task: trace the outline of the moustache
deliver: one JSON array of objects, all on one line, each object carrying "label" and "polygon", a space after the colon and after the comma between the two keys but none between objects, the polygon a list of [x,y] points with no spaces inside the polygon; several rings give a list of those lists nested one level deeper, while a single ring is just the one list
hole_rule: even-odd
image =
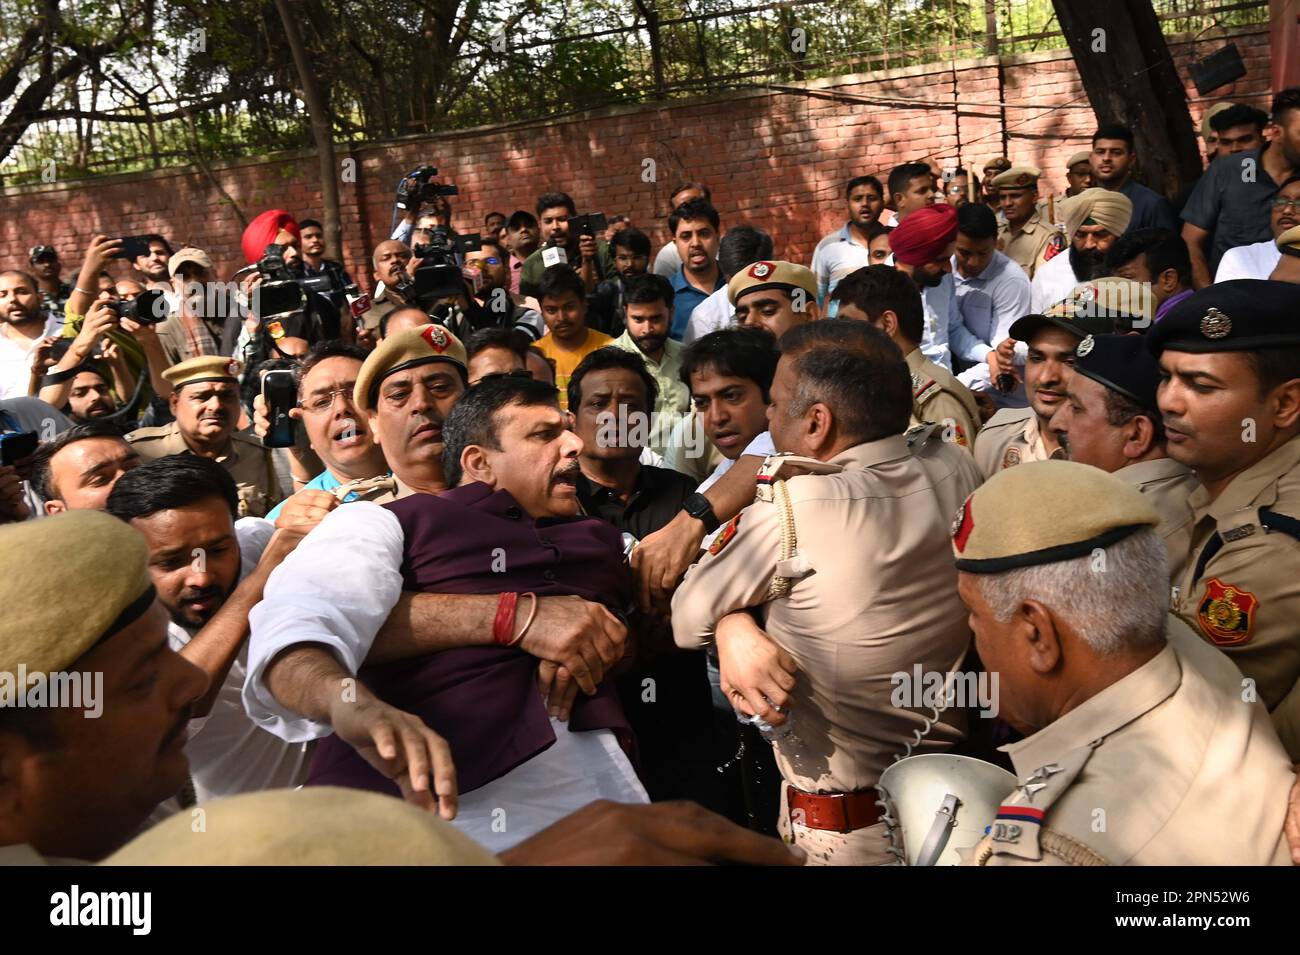
[{"label": "moustache", "polygon": [[553,473],[550,484],[552,488],[562,484],[567,484],[576,485],[578,476],[580,473],[580,467],[575,461],[573,464],[558,469]]}]

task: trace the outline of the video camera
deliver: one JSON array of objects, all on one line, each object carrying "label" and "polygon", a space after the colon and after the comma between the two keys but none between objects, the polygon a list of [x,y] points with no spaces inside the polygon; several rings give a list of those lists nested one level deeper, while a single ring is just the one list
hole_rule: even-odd
[{"label": "video camera", "polygon": [[147,289],[139,293],[135,299],[130,301],[120,300],[112,304],[119,320],[130,319],[142,325],[159,324],[167,318],[169,312],[164,293],[156,289]]},{"label": "video camera", "polygon": [[293,275],[284,259],[283,247],[277,244],[268,244],[256,267],[264,278],[259,286],[253,290],[253,313],[260,322],[270,317],[290,314],[303,311],[306,305],[307,293],[313,292],[328,295],[334,286],[329,275],[309,276]]},{"label": "video camera", "polygon": [[431,240],[414,246],[414,256],[421,261],[414,273],[413,281],[398,289],[407,299],[427,312],[436,302],[454,295],[468,295],[465,279],[456,260],[456,255],[482,250],[481,238],[476,235],[458,235],[445,226],[436,226],[429,230]]},{"label": "video camera", "polygon": [[422,204],[434,201],[438,197],[458,195],[458,188],[454,185],[437,184],[430,181],[438,176],[438,168],[431,166],[423,166],[418,168],[400,182],[397,191],[396,206],[405,211],[418,211]]}]

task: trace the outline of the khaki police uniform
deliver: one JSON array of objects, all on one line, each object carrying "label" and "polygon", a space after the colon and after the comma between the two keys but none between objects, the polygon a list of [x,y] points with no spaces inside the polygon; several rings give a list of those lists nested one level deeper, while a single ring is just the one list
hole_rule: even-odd
[{"label": "khaki police uniform", "polygon": [[1067,452],[1060,448],[1049,452],[1040,433],[1039,419],[1032,408],[1004,408],[995,413],[981,428],[973,448],[975,462],[986,478],[991,477],[1000,470],[1025,462],[1055,459],[1064,460]]},{"label": "khaki police uniform", "polygon": [[[1196,865],[1287,864],[1290,853],[1283,834],[1287,797],[1295,777],[1262,705],[1243,699],[1241,672],[1171,615],[1164,620],[1164,643],[1110,657],[1117,666],[1132,661],[1099,689],[1083,682],[1103,671],[1089,665],[1087,649],[1079,647],[1073,669],[1062,671],[1059,701],[1074,693],[1073,707],[1059,706],[1056,717],[1025,739],[1002,748],[1011,758],[1019,784],[1004,800],[972,859],[980,865]],[[1000,472],[969,497],[955,520],[952,544],[957,570],[970,575],[1001,575],[1065,561],[1091,561],[1098,549],[1115,547],[1155,528],[1160,518],[1150,500],[1114,475],[1082,463],[1048,461]],[[1159,596],[1162,581],[1117,579],[1108,582],[1116,599],[1146,587],[1146,597]],[[997,630],[985,636],[992,641],[1012,639]]]},{"label": "khaki police uniform", "polygon": [[911,425],[915,426],[927,421],[953,428],[951,433],[945,432],[953,442],[971,450],[979,427],[979,408],[969,389],[947,370],[931,361],[917,348],[907,354],[906,361],[911,378],[913,401]]},{"label": "khaki police uniform", "polygon": [[1289,865],[1291,860],[1283,830],[1287,799],[1295,775],[1261,705],[1241,701],[1241,671],[1172,618],[1164,648],[1156,657],[1025,740],[1003,747],[1010,757],[1021,785],[1003,803],[987,837],[973,853],[976,865]]},{"label": "khaki police uniform", "polygon": [[[1195,631],[1226,653],[1251,682],[1247,687],[1268,708],[1275,728],[1292,759],[1300,762],[1300,437],[1296,435],[1235,475],[1213,501],[1202,486],[1188,498],[1193,516],[1187,560],[1171,594],[1171,609]],[[1151,352],[1250,352],[1300,345],[1300,286],[1285,282],[1243,279],[1218,283],[1183,299],[1146,335]],[[1242,441],[1242,435],[1236,432],[1223,440]]]},{"label": "khaki police uniform", "polygon": [[[911,695],[904,706],[894,706],[892,674],[917,668],[942,675],[960,665],[970,641],[965,611],[956,593],[956,574],[945,545],[953,511],[981,479],[968,454],[942,439],[942,428],[930,426],[847,449],[829,462],[779,455],[767,459],[759,476],[760,498],[734,518],[680,585],[671,604],[675,643],[692,650],[712,643],[717,620],[740,608],[758,608],[764,630],[795,659],[799,673],[789,712],[794,732],[773,744],[783,780],[781,830],[820,864],[883,864],[893,860],[872,789],[886,766],[921,732],[926,736],[915,752],[942,751],[961,739],[964,725],[959,713],[944,714],[926,732],[929,710]],[[808,827],[809,814],[791,816],[790,802],[801,794],[849,794],[860,812],[858,829],[842,832]]]},{"label": "khaki police uniform", "polygon": [[[82,658],[102,643],[141,620],[156,604],[156,592],[149,569],[149,550],[143,537],[127,524],[99,510],[79,509],[0,527],[0,602],[6,619],[0,644],[0,673],[24,690],[23,674],[49,674],[46,686],[83,676]],[[0,866],[39,864],[76,864],[77,860],[41,855],[36,846],[14,843],[5,845],[0,836]],[[109,783],[109,779],[88,779],[80,798],[90,801],[97,797],[96,783]],[[45,704],[78,702],[86,708],[85,716],[92,717],[93,702],[77,696],[76,701],[45,699]],[[157,738],[138,740],[141,746],[157,745]],[[164,626],[158,624],[157,636],[161,640]],[[79,852],[74,845],[64,851]],[[37,705],[29,698],[23,705]]]},{"label": "khaki police uniform", "polygon": [[1183,568],[1190,540],[1193,514],[1189,501],[1190,495],[1200,486],[1196,476],[1190,469],[1168,457],[1134,463],[1114,472],[1115,476],[1134,486],[1149,499],[1161,518],[1156,532],[1167,545],[1170,579],[1177,580]]},{"label": "khaki police uniform", "polygon": [[[239,501],[239,517],[262,517],[284,498],[270,452],[250,432],[232,434],[225,450],[213,460],[229,472],[236,483]],[[137,429],[126,436],[126,440],[134,447],[145,462],[173,454],[193,453],[180,430],[178,422],[173,421],[170,425]]]},{"label": "khaki police uniform", "polygon": [[1230,657],[1253,683],[1258,697],[1272,713],[1274,724],[1293,759],[1300,761],[1300,437],[1293,438],[1235,478],[1213,502],[1200,486],[1189,497],[1193,517],[1187,558],[1173,590],[1172,610]]},{"label": "khaki police uniform", "polygon": [[[284,497],[270,451],[252,433],[232,433],[225,449],[214,460],[229,472],[238,486],[238,517],[262,517]],[[223,382],[238,386],[239,361],[219,355],[205,355],[182,361],[164,370],[162,375],[178,394],[184,387],[206,382]],[[176,421],[168,425],[138,429],[125,436],[144,460],[148,461],[175,454],[194,453]]]},{"label": "khaki police uniform", "polygon": [[[1014,229],[1006,220],[1000,220],[997,246],[1032,278],[1036,262],[1046,245],[1052,233],[1052,225],[1049,221],[1045,204],[1039,203],[1027,221]],[[1036,189],[1041,171],[1033,167],[1012,167],[994,178],[990,185],[999,189]]]}]

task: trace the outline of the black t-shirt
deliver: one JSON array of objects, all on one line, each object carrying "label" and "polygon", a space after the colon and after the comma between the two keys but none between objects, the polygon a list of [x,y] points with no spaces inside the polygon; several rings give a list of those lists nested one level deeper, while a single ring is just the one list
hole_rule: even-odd
[{"label": "black t-shirt", "polygon": [[633,492],[626,505],[610,490],[588,479],[585,475],[579,476],[577,488],[579,500],[588,515],[602,520],[640,540],[669,523],[680,509],[684,501],[696,488],[695,480],[674,470],[642,465]]}]

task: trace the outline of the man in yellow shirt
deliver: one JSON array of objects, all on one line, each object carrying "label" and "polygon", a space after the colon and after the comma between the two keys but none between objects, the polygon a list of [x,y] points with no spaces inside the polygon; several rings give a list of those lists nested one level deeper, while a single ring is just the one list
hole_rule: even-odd
[{"label": "man in yellow shirt", "polygon": [[587,305],[585,288],[580,277],[565,265],[556,265],[546,269],[540,281],[538,299],[548,332],[535,347],[555,365],[555,383],[558,390],[561,407],[567,409],[567,393],[569,379],[573,371],[586,355],[613,342],[612,337],[587,327],[586,319]]}]

